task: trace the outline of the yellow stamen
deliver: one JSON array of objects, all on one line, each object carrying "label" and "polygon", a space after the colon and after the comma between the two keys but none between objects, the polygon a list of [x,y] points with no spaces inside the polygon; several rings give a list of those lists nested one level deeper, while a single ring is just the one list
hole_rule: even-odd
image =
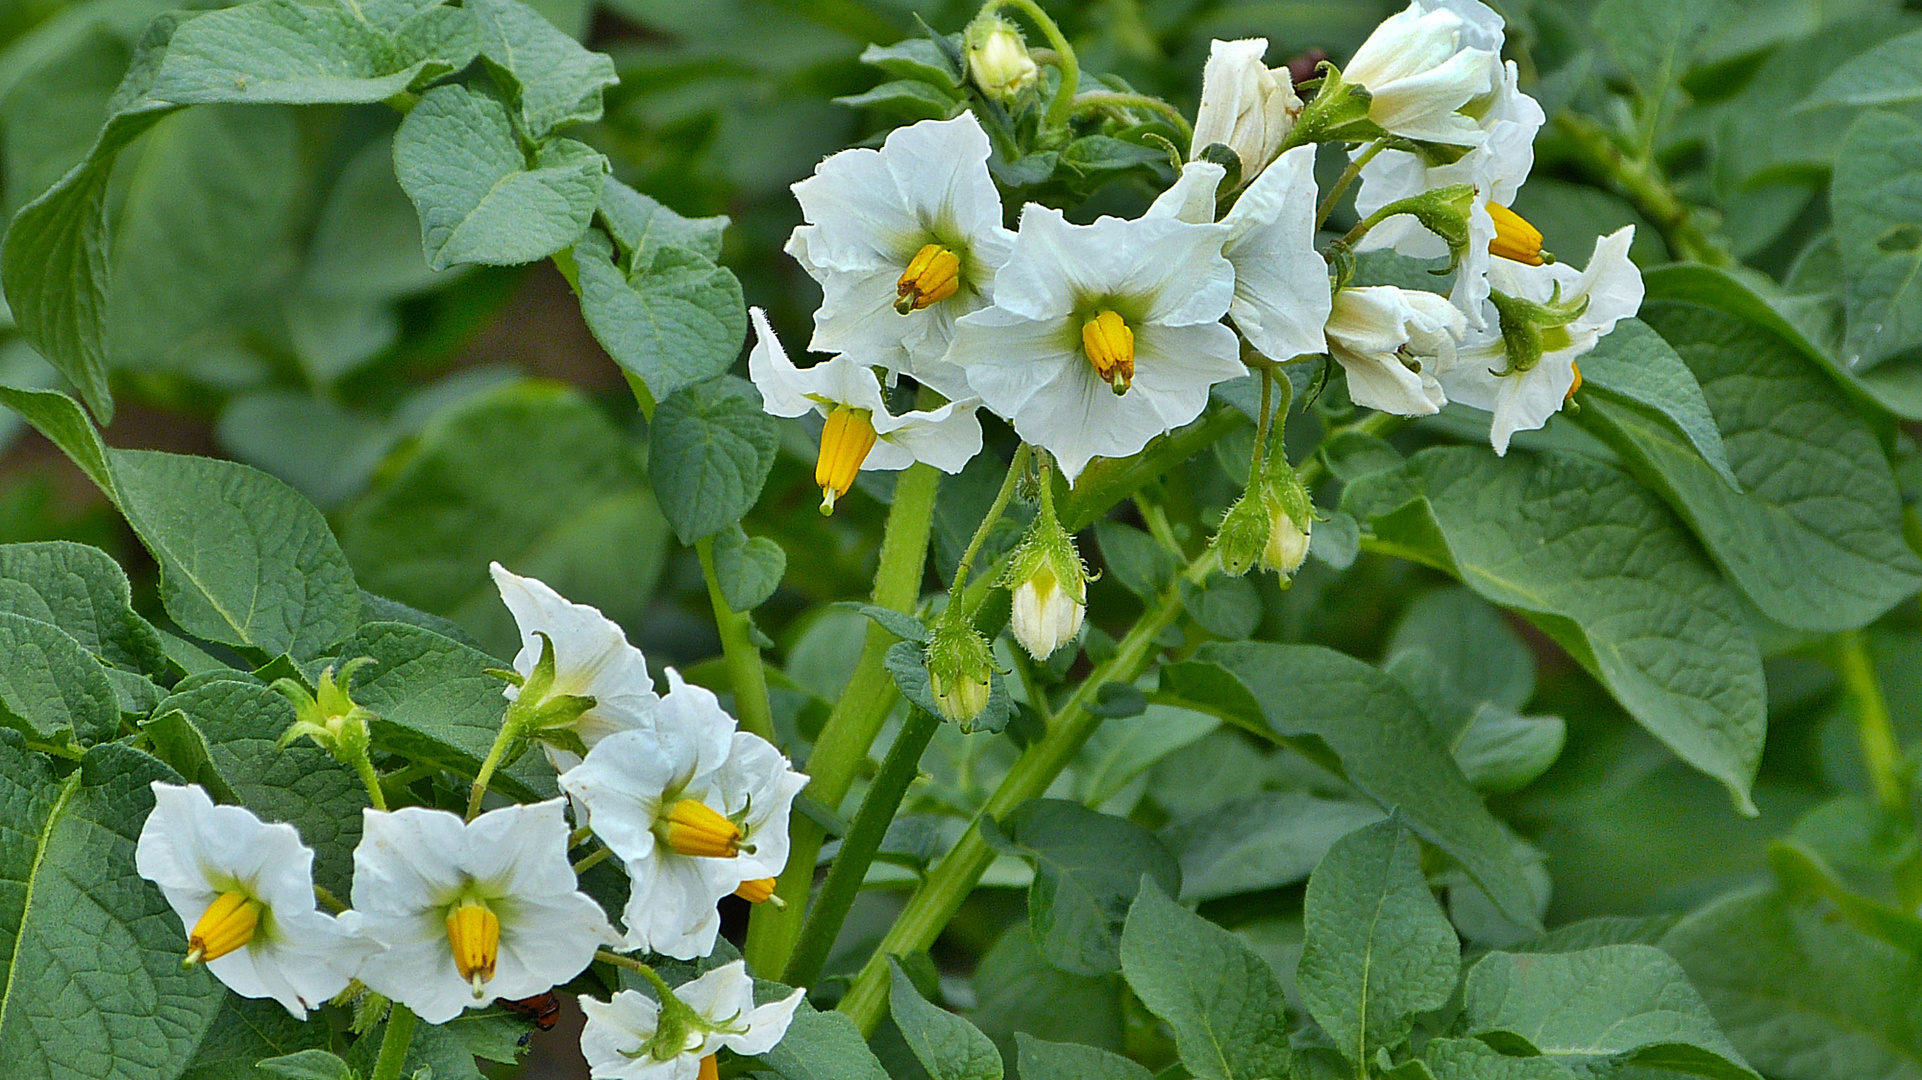
[{"label": "yellow stamen", "polygon": [[922,309],[953,296],[960,287],[960,258],[956,253],[938,244],[928,243],[915,254],[898,280],[896,310],[903,315]]},{"label": "yellow stamen", "polygon": [[458,973],[472,985],[476,999],[485,996],[481,986],[493,977],[498,956],[500,926],[498,917],[483,901],[471,898],[463,901],[446,916],[446,927],[450,946]]},{"label": "yellow stamen", "polygon": [[1565,403],[1571,400],[1583,384],[1583,378],[1578,364],[1573,364],[1573,380],[1564,398]]},{"label": "yellow stamen", "polygon": [[677,853],[688,856],[714,858],[732,858],[740,853],[741,830],[736,824],[697,799],[684,798],[673,804],[659,826],[663,840]]},{"label": "yellow stamen", "polygon": [[215,960],[249,944],[257,928],[262,905],[238,890],[222,893],[196,922],[189,936],[190,951],[185,961],[186,966],[205,961]]},{"label": "yellow stamen", "polygon": [[869,410],[837,405],[827,418],[822,432],[816,472],[816,482],[823,492],[822,513],[828,514],[832,512],[836,500],[846,494],[877,439]]},{"label": "yellow stamen", "polygon": [[701,1060],[697,1080],[719,1080],[718,1064],[716,1055],[708,1055]]},{"label": "yellow stamen", "polygon": [[1117,395],[1125,393],[1132,384],[1135,356],[1133,331],[1119,313],[1104,309],[1082,324],[1082,339],[1087,358],[1103,380],[1111,385]]},{"label": "yellow stamen", "polygon": [[1491,254],[1533,266],[1543,266],[1542,233],[1513,210],[1490,201],[1486,206],[1495,226],[1496,234],[1489,246]]},{"label": "yellow stamen", "polygon": [[772,902],[777,908],[785,909],[786,903],[774,893],[778,880],[772,877],[743,881],[733,894],[752,903]]}]

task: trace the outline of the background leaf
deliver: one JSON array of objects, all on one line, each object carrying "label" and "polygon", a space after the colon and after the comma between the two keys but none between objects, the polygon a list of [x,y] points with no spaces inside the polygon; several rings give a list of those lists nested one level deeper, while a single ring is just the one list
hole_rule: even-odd
[{"label": "background leaf", "polygon": [[923,999],[897,961],[891,958],[890,1014],[915,1057],[933,1080],[1002,1080],[1003,1067],[1000,1055],[990,1040],[964,1018],[954,1015]]},{"label": "background leaf", "polygon": [[775,421],[761,411],[759,393],[743,379],[726,376],[685,388],[660,403],[649,431],[649,469],[662,509],[683,544],[690,544],[737,522],[758,499],[772,464],[778,439]]}]

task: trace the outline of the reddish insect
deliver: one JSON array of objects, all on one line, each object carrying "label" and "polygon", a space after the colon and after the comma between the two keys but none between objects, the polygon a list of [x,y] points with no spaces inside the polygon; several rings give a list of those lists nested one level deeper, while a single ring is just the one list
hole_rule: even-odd
[{"label": "reddish insect", "polygon": [[561,1011],[558,996],[551,991],[533,997],[515,1000],[497,999],[497,1003],[509,1012],[533,1021],[540,1030],[552,1030],[555,1026]]}]

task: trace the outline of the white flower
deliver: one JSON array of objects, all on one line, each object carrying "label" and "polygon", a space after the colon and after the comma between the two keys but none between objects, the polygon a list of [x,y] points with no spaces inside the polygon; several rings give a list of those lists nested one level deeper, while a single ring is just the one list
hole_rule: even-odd
[{"label": "white flower", "polygon": [[1416,0],[1409,7],[1383,21],[1355,53],[1341,75],[1343,83],[1363,85],[1372,95],[1367,118],[1389,133],[1420,141],[1470,146],[1479,144],[1486,136],[1474,119],[1459,110],[1488,92],[1496,76],[1501,39],[1501,19],[1477,0]]},{"label": "white flower", "polygon": [[561,776],[561,785],[585,811],[589,827],[625,865],[633,886],[623,918],[627,927],[626,950],[652,950],[685,960],[711,952],[719,927],[718,900],[748,882],[780,875],[788,857],[788,819],[793,799],[807,782],[770,743],[756,735],[734,731],[735,723],[710,691],[686,684],[670,669],[670,687],[652,731],[622,733],[603,740],[579,767]]},{"label": "white flower", "polygon": [[[1487,275],[1498,226],[1488,206],[1509,207],[1533,167],[1533,141],[1545,118],[1538,102],[1517,88],[1517,66],[1511,61],[1503,66],[1493,93],[1474,105],[1485,140],[1454,163],[1430,167],[1418,154],[1394,149],[1383,150],[1363,167],[1356,196],[1356,212],[1365,217],[1390,203],[1448,185],[1471,184],[1476,190],[1469,221],[1469,242],[1449,296],[1467,316],[1470,325],[1480,329],[1488,288]],[[1361,251],[1389,247],[1406,256],[1427,259],[1448,255],[1446,244],[1408,215],[1395,215],[1378,224],[1359,244]]]},{"label": "white flower", "polygon": [[973,397],[928,411],[913,411],[898,415],[888,412],[873,370],[843,355],[803,370],[793,365],[760,308],[749,308],[757,339],[749,357],[749,374],[762,394],[764,410],[775,416],[793,417],[816,411],[830,422],[823,429],[816,475],[828,510],[851,486],[858,469],[899,470],[919,460],[951,474],[956,473],[981,450],[982,435]]},{"label": "white flower", "polygon": [[[797,989],[784,998],[756,1008],[753,995],[754,983],[738,959],[675,988],[673,997],[693,1016],[663,1018],[661,1004],[636,990],[622,990],[605,1003],[583,995],[579,1000],[587,1021],[581,1035],[581,1048],[595,1080],[693,1080],[702,1073],[703,1063],[723,1047],[743,1056],[761,1055],[774,1048],[784,1036],[806,991]],[[683,1033],[679,1046],[655,1047],[649,1045],[678,1019]]]},{"label": "white flower", "polygon": [[1003,226],[999,194],[986,168],[990,142],[971,112],[947,121],[925,121],[890,132],[881,151],[859,148],[838,152],[792,188],[808,222],[794,230],[786,249],[823,286],[824,300],[816,312],[812,351],[850,355],[928,384],[952,399],[965,396],[967,388],[952,369],[941,366],[957,318],[990,303],[998,269],[1006,259],[1014,236]]},{"label": "white flower", "polygon": [[354,854],[353,903],[367,935],[388,948],[363,963],[359,978],[371,989],[405,1005],[431,1024],[446,1023],[467,1008],[485,1007],[496,998],[519,999],[541,994],[579,974],[614,936],[599,906],[577,887],[570,861],[563,799],[501,807],[467,822],[447,811],[419,807],[364,812],[362,838]]},{"label": "white flower", "polygon": [[[1286,152],[1241,194],[1221,224],[1227,231],[1222,251],[1235,271],[1234,294],[1227,313],[1250,344],[1265,356],[1278,361],[1322,351],[1322,329],[1331,307],[1327,265],[1314,246],[1317,193],[1313,171],[1315,147],[1309,144]],[[1174,185],[1154,202],[1145,217],[1169,216],[1196,223],[1212,221],[1217,186],[1225,173],[1221,166],[1206,162],[1190,162]]]},{"label": "white flower", "polygon": [[1598,239],[1586,269],[1578,272],[1563,262],[1536,267],[1498,259],[1489,272],[1494,290],[1538,304],[1586,304],[1586,308],[1567,325],[1543,330],[1542,356],[1530,369],[1501,375],[1510,365],[1493,300],[1486,318],[1488,328],[1464,341],[1458,362],[1440,375],[1450,399],[1494,413],[1490,441],[1498,454],[1505,454],[1513,432],[1539,429],[1565,402],[1577,385],[1576,358],[1588,351],[1623,318],[1634,316],[1645,294],[1639,271],[1629,258],[1634,226],[1626,226]]},{"label": "white flower", "polygon": [[1350,397],[1356,404],[1400,415],[1417,416],[1435,414],[1446,401],[1437,377],[1454,363],[1456,344],[1464,330],[1464,316],[1441,296],[1384,285],[1343,289],[1335,295],[1326,328],[1327,349],[1346,371]]},{"label": "white flower", "polygon": [[379,947],[355,936],[356,918],[353,913],[337,918],[317,911],[311,870],[313,854],[290,823],[265,823],[241,806],[216,806],[201,787],[152,783],[155,806],[145,822],[134,853],[137,872],[159,886],[189,934],[189,959],[205,964],[225,985],[245,998],[274,998],[297,1019],[344,989],[366,955]]},{"label": "white flower", "polygon": [[1241,185],[1253,181],[1273,160],[1292,129],[1303,104],[1295,92],[1289,69],[1267,69],[1264,60],[1268,42],[1264,37],[1231,41],[1213,40],[1204,72],[1203,87],[1189,156],[1194,159],[1210,144],[1224,144],[1237,154],[1241,167]]},{"label": "white flower", "polygon": [[[524,677],[532,674],[544,648],[536,632],[546,634],[554,645],[555,675],[550,694],[593,697],[596,704],[569,726],[588,749],[613,732],[649,726],[648,717],[659,702],[643,654],[627,642],[624,631],[595,608],[570,602],[538,579],[518,576],[494,562],[490,569],[503,601],[517,622],[523,644],[514,661],[514,669]],[[549,760],[560,773],[580,763],[579,755],[544,744]],[[510,685],[503,691],[510,700],[518,698],[521,688]]]},{"label": "white flower", "polygon": [[1234,296],[1234,270],[1220,253],[1226,228],[1161,217],[1126,220],[1106,216],[1087,226],[1071,225],[1058,210],[1032,204],[1025,209],[1013,253],[1001,272],[995,305],[961,319],[949,354],[989,409],[1010,420],[1023,438],[1051,451],[1070,483],[1094,456],[1121,457],[1140,451],[1153,437],[1194,420],[1206,405],[1210,385],[1244,375],[1234,334],[1218,321]]}]

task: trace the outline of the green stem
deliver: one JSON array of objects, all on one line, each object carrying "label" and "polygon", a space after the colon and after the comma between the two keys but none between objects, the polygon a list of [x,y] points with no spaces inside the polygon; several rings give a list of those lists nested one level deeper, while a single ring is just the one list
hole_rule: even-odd
[{"label": "green stem", "polygon": [[1079,82],[1079,67],[1075,51],[1050,16],[1033,0],[989,0],[982,9],[983,14],[1005,7],[1019,10],[1038,26],[1058,55],[1058,65],[1061,71],[1061,81],[1044,117],[1045,126],[1054,130],[1065,126],[1072,110]]},{"label": "green stem", "polygon": [[907,718],[869,788],[849,832],[806,919],[800,939],[780,978],[791,986],[811,985],[817,980],[883,838],[917,772],[920,760],[941,722],[923,710],[910,707]]},{"label": "green stem", "polygon": [[1897,814],[1906,813],[1908,799],[1907,784],[1902,772],[1902,755],[1865,636],[1859,629],[1836,635],[1833,656],[1834,662],[1852,704],[1865,766],[1876,800],[1884,809]]},{"label": "green stem", "polygon": [[1186,142],[1193,143],[1193,128],[1182,113],[1166,102],[1148,95],[1103,91],[1092,91],[1078,96],[1073,100],[1074,112],[1104,107],[1149,109],[1166,118]]},{"label": "green stem", "polygon": [[673,990],[653,967],[631,957],[604,950],[597,950],[594,957],[596,961],[606,963],[629,970],[641,975],[654,987],[663,1002],[674,996]]},{"label": "green stem", "polygon": [[722,644],[724,660],[734,690],[735,706],[743,729],[773,743],[775,736],[764,668],[759,648],[751,640],[749,619],[745,614],[734,611],[725,599],[718,580],[712,552],[713,540],[709,537],[696,542],[695,547],[704,576],[717,628]]},{"label": "green stem", "polygon": [[[503,718],[502,727],[477,773],[470,791],[465,817],[470,822],[479,814],[481,804],[493,775],[497,769],[507,748],[513,742],[517,726],[510,715]],[[508,711],[511,715],[514,708],[511,704]]]},{"label": "green stem", "polygon": [[986,514],[974,533],[958,564],[950,591],[951,598],[958,598],[965,589],[973,565],[989,533],[1005,512],[1020,477],[1024,472],[1032,456],[1032,447],[1024,442],[1018,448],[1011,461],[1002,485]]},{"label": "green stem", "polygon": [[1701,228],[1696,210],[1681,199],[1651,159],[1632,159],[1621,151],[1607,130],[1592,120],[1565,110],[1555,117],[1556,130],[1566,138],[1578,165],[1596,181],[1630,201],[1660,234],[1674,257],[1720,267],[1734,266],[1735,260],[1723,241]]},{"label": "green stem", "polygon": [[359,754],[354,755],[353,765],[367,791],[372,809],[384,812],[389,808],[380,779],[373,766],[364,747]]},{"label": "green stem", "polygon": [[[805,767],[811,778],[807,794],[825,806],[839,807],[899,693],[884,665],[885,654],[898,638],[876,623],[870,623],[860,658],[839,700],[834,704]],[[875,605],[907,612],[918,602],[923,581],[934,502],[941,474],[926,464],[917,464],[900,474],[883,538],[872,596]],[[800,931],[819,850],[825,835],[819,824],[803,813],[790,818],[790,858],[775,887],[785,907],[769,903],[755,905],[744,952],[752,970],[765,973],[783,970]]]},{"label": "green stem", "polygon": [[398,1080],[416,1024],[416,1015],[402,1003],[394,1002],[389,1013],[386,1028],[370,1080]]},{"label": "green stem", "polygon": [[611,849],[602,847],[572,864],[573,872],[578,876],[599,863],[605,860],[612,854]]},{"label": "green stem", "polygon": [[1317,208],[1315,222],[1317,229],[1324,224],[1341,196],[1359,175],[1363,167],[1385,148],[1386,142],[1379,139],[1360,154],[1353,158],[1331,187]]},{"label": "green stem", "polygon": [[333,913],[338,914],[348,910],[348,906],[340,900],[325,887],[316,884],[313,888],[317,900],[328,907]]},{"label": "green stem", "polygon": [[24,744],[29,749],[75,761],[81,760],[85,757],[84,751],[72,747],[55,744],[37,740],[25,740]]},{"label": "green stem", "polygon": [[1081,684],[1042,738],[1025,750],[956,845],[915,892],[837,1008],[854,1018],[864,1033],[871,1034],[887,1008],[887,958],[927,950],[956,913],[995,857],[978,828],[980,815],[1000,819],[1024,803],[1043,794],[1099,726],[1102,718],[1086,710],[1099,686],[1111,681],[1133,682],[1146,669],[1157,651],[1156,639],[1181,611],[1180,591],[1171,587],[1118,644],[1116,653]]}]

